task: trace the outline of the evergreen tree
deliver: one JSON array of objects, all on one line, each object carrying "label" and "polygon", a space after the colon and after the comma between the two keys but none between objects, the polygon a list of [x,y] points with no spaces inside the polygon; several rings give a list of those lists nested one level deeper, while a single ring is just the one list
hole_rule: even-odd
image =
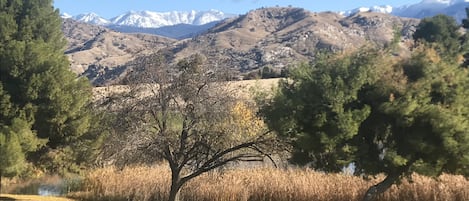
[{"label": "evergreen tree", "polygon": [[2,189],[1,181],[3,176],[15,176],[21,172],[24,167],[25,160],[24,155],[21,149],[18,138],[14,133],[11,133],[4,127],[0,133],[0,162],[1,160],[0,167],[0,193]]},{"label": "evergreen tree", "polygon": [[3,89],[0,95],[0,102],[0,109],[7,111],[4,115],[0,115],[0,125],[11,127],[14,119],[25,121],[36,138],[47,139],[47,143],[32,159],[36,159],[42,156],[50,150],[63,148],[72,144],[88,131],[90,116],[86,108],[91,99],[91,87],[85,79],[77,79],[75,74],[70,71],[68,59],[63,53],[66,42],[61,31],[61,21],[58,10],[54,10],[51,0],[0,0],[0,82]]},{"label": "evergreen tree", "polygon": [[[16,176],[22,173],[25,168],[27,163],[25,159],[26,153],[37,150],[37,149],[45,144],[47,140],[42,140],[38,139],[35,135],[30,129],[31,125],[27,122],[23,120],[16,118],[12,121],[12,125],[10,127],[6,126],[0,127],[0,181],[3,176],[11,177]],[[0,183],[0,192],[1,190],[1,181]]]},{"label": "evergreen tree", "polygon": [[416,42],[425,43],[428,45],[430,44],[439,52],[443,59],[461,64],[463,61],[463,54],[467,52],[468,49],[467,38],[460,30],[461,27],[456,21],[453,17],[445,15],[440,14],[433,17],[428,18],[424,18],[419,24],[413,36],[413,37]]},{"label": "evergreen tree", "polygon": [[465,9],[466,14],[466,18],[462,20],[462,27],[466,29],[469,29],[469,9],[467,6]]},{"label": "evergreen tree", "polygon": [[339,172],[345,166],[353,161],[352,153],[356,149],[352,146],[351,141],[358,131],[360,124],[370,113],[369,106],[361,105],[358,99],[358,92],[364,87],[374,81],[374,73],[371,69],[376,69],[378,54],[370,52],[362,52],[342,58],[328,58],[328,55],[322,55],[313,66],[304,64],[291,72],[289,79],[280,81],[279,90],[271,102],[265,105],[262,111],[270,128],[284,137],[294,139],[293,143],[295,148],[291,161],[300,164],[310,164],[313,168],[323,171]]},{"label": "evergreen tree", "polygon": [[437,50],[421,45],[413,54],[411,58],[405,61],[392,61],[374,51],[363,51],[347,56],[340,56],[322,60],[311,66],[300,67],[289,79],[281,83],[279,91],[263,109],[269,127],[285,137],[291,138],[295,149],[294,160],[311,166],[316,169],[331,172],[338,172],[346,165],[352,162],[356,165],[355,175],[372,175],[383,173],[387,176],[383,181],[369,189],[364,200],[373,200],[376,194],[382,193],[402,177],[413,172],[434,176],[444,172],[469,175],[469,102],[469,73],[457,64],[441,58]]}]

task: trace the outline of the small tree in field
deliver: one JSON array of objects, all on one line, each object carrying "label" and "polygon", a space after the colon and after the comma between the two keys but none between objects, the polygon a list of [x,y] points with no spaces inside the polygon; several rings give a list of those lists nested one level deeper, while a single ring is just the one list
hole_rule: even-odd
[{"label": "small tree in field", "polygon": [[127,102],[131,106],[124,109],[126,118],[130,120],[128,126],[138,137],[134,138],[141,149],[167,162],[171,170],[171,185],[168,201],[179,200],[179,193],[184,184],[196,177],[204,173],[232,162],[243,161],[258,161],[263,159],[274,138],[265,128],[262,121],[256,117],[249,105],[239,101],[235,96],[234,90],[221,83],[216,71],[211,71],[203,66],[203,59],[199,56],[194,56],[189,59],[180,61],[174,69],[164,67],[159,60],[146,59],[142,64],[147,66],[145,73],[140,75],[139,80],[140,84],[131,87],[131,98]]},{"label": "small tree in field", "polygon": [[302,66],[293,73],[289,80],[281,82],[279,90],[272,100],[264,106],[263,113],[266,117],[268,125],[281,136],[291,138],[295,150],[292,160],[298,162],[310,165],[314,168],[331,172],[340,172],[345,165],[355,163],[355,175],[373,175],[381,173],[387,175],[383,181],[369,188],[362,200],[373,200],[403,176],[415,172],[426,175],[438,175],[444,172],[469,175],[469,101],[469,76],[467,70],[454,63],[442,60],[436,50],[425,47],[419,47],[410,59],[402,61],[392,61],[386,52],[371,50],[360,51],[350,55],[333,57],[320,60],[315,64]]}]

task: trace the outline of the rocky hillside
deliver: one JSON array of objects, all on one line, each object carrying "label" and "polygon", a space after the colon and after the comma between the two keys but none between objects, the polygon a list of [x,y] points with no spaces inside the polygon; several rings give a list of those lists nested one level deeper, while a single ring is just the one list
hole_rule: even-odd
[{"label": "rocky hillside", "polygon": [[368,44],[386,45],[390,43],[396,30],[401,30],[402,40],[401,46],[410,39],[419,21],[417,19],[403,18],[381,13],[364,12],[346,16],[331,12],[315,13],[299,8],[286,8],[276,7],[255,10],[236,18],[228,19],[218,24],[206,32],[190,39],[177,41],[167,38],[149,35],[125,34],[111,31],[102,27],[92,26],[83,31],[83,24],[73,25],[64,24],[64,31],[70,42],[70,46],[66,53],[71,57],[73,71],[90,76],[96,85],[105,85],[120,77],[132,67],[131,62],[136,57],[160,50],[171,53],[174,59],[170,63],[197,53],[206,57],[208,65],[236,72],[242,77],[266,67],[270,68],[274,73],[300,62],[311,61],[318,51],[340,51],[353,49]]},{"label": "rocky hillside", "polygon": [[68,42],[67,48],[65,52],[69,57],[72,71],[80,75],[88,76],[92,82],[104,76],[106,72],[113,71],[124,66],[129,62],[140,56],[146,55],[160,49],[170,47],[175,41],[175,40],[155,35],[143,34],[125,34],[113,31],[109,29],[99,26],[87,24],[75,21],[71,19],[64,19],[63,25],[62,29]]},{"label": "rocky hillside", "polygon": [[368,43],[382,45],[389,44],[396,29],[400,29],[404,40],[410,39],[419,20],[413,19],[396,17],[387,14],[366,12],[353,15],[346,17],[332,12],[314,13],[298,8],[266,8],[252,11],[238,18],[228,20],[216,26],[206,33],[190,40],[181,42],[174,48],[177,58],[183,58],[195,52],[205,55],[212,64],[227,68],[233,68],[243,72],[247,72],[267,66],[278,70],[301,61],[309,61],[319,51],[341,51],[360,47]]}]

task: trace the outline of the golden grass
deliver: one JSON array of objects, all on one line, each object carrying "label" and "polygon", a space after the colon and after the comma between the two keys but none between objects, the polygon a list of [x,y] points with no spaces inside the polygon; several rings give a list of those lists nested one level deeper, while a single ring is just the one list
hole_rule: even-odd
[{"label": "golden grass", "polygon": [[[359,177],[340,174],[327,174],[306,169],[289,169],[257,168],[255,169],[242,169],[228,170],[221,172],[213,172],[202,175],[184,186],[181,193],[182,200],[189,201],[269,201],[329,201],[360,200],[367,188],[380,181],[382,177],[371,180],[365,180]],[[85,192],[76,193],[74,196],[83,200],[165,200],[169,189],[169,171],[165,165],[150,167],[131,167],[120,170],[113,168],[98,169],[90,173],[85,180]],[[412,175],[412,182],[404,181],[399,185],[395,185],[379,198],[379,201],[396,201],[400,200],[413,201],[456,201],[469,200],[469,181],[460,176],[443,175],[435,180],[430,178],[417,175]]]},{"label": "golden grass", "polygon": [[66,198],[58,197],[46,196],[28,195],[22,195],[4,194],[0,194],[0,200],[10,200],[29,201],[74,201],[74,200]]},{"label": "golden grass", "polygon": [[[238,93],[235,95],[245,98],[252,98],[253,90],[257,90],[267,92],[276,87],[281,78],[272,78],[270,79],[248,80],[223,82],[225,83],[222,83],[226,86],[228,91],[232,91]],[[111,85],[113,86],[99,87],[93,87],[93,100],[99,100],[117,94],[127,93],[132,89],[126,85]]]}]

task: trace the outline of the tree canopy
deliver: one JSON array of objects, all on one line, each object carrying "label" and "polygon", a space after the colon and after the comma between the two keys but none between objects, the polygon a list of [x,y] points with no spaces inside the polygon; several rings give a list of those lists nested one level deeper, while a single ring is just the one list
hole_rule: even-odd
[{"label": "tree canopy", "polygon": [[233,162],[245,161],[261,161],[275,142],[275,136],[269,132],[261,119],[256,116],[253,106],[236,97],[237,89],[229,87],[228,83],[223,83],[224,73],[206,66],[203,57],[199,55],[195,55],[189,58],[182,60],[172,67],[164,66],[157,57],[148,57],[141,65],[148,65],[148,69],[152,69],[141,75],[140,84],[130,85],[130,93],[126,95],[127,99],[120,106],[121,111],[128,121],[120,125],[126,127],[127,133],[133,133],[130,137],[135,149],[144,150],[146,154],[162,159],[169,164],[171,172],[171,186],[168,200],[178,200],[178,194],[183,185],[192,179],[204,173],[223,166]]},{"label": "tree canopy", "polygon": [[[91,100],[91,87],[86,79],[78,79],[74,73],[70,71],[68,59],[64,54],[64,49],[66,42],[61,31],[61,21],[58,10],[54,10],[51,0],[0,0],[0,111],[0,127],[11,130],[21,121],[22,133],[28,133],[28,138],[37,138],[33,141],[48,141],[40,148],[34,145],[36,149],[22,149],[28,152],[33,151],[37,154],[21,156],[35,162],[43,158],[50,150],[59,149],[70,145],[88,131],[90,116],[86,109]],[[4,138],[12,142],[17,138],[20,142],[25,144],[22,136],[13,137],[10,131],[3,131]],[[7,147],[10,143],[0,145]]]}]

